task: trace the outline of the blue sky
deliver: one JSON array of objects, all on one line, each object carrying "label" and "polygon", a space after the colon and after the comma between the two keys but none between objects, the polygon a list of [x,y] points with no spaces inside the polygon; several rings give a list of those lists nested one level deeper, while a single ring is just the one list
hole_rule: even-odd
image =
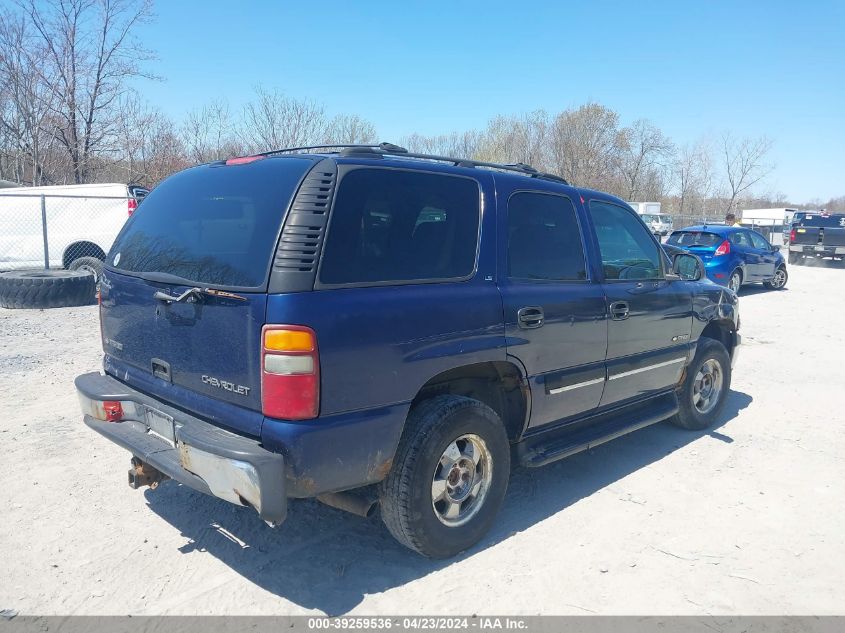
[{"label": "blue sky", "polygon": [[169,0],[156,2],[156,20],[138,33],[158,57],[152,69],[165,81],[138,83],[147,100],[178,120],[190,109],[222,96],[235,108],[248,99],[257,83],[298,98],[310,97],[324,105],[329,113],[354,112],[375,123],[381,139],[392,140],[413,132],[432,134],[481,127],[496,114],[513,114],[543,108],[552,113],[593,99],[618,111],[623,123],[647,117],[679,144],[730,131],[738,135],[767,135],[773,139],[776,168],[762,189],[784,193],[795,203],[845,194],[845,2],[514,2],[366,2],[241,0],[237,2]]}]

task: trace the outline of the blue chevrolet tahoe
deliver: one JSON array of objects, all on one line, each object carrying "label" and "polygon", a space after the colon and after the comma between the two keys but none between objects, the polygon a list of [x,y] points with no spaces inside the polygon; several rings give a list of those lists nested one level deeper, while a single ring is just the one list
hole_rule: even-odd
[{"label": "blue chevrolet tahoe", "polygon": [[106,260],[99,292],[104,371],[78,376],[76,383],[86,425],[132,454],[129,485],[157,487],[168,480],[255,510],[269,525],[282,523],[290,499],[311,498],[364,516],[379,510],[388,530],[403,544],[429,557],[449,557],[475,544],[491,526],[502,503],[512,468],[544,465],[666,418],[687,429],[702,429],[714,422],[725,400],[740,339],[737,297],[732,291],[706,281],[701,260],[684,252],[669,258],[636,213],[617,197],[573,186],[525,165],[499,165],[463,159],[413,154],[392,144],[276,151],[202,165],[175,174],[154,189],[117,238]]}]

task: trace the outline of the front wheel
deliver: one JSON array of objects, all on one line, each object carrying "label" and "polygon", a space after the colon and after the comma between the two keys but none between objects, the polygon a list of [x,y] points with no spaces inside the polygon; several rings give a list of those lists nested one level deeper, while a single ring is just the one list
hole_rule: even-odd
[{"label": "front wheel", "polygon": [[461,396],[445,395],[426,400],[412,408],[390,472],[380,486],[379,496],[383,521],[393,536],[402,544],[428,557],[443,558],[453,556],[477,543],[490,528],[504,499],[510,472],[510,444],[502,422],[494,411],[479,401]]},{"label": "front wheel", "polygon": [[713,339],[703,338],[698,341],[697,351],[692,362],[687,368],[684,379],[677,393],[679,402],[679,412],[670,420],[674,424],[685,429],[700,430],[711,426],[721,411],[730,388],[731,378],[730,356],[722,343]]},{"label": "front wheel", "polygon": [[763,284],[767,289],[780,290],[784,288],[788,279],[788,274],[785,266],[781,265],[775,272],[774,277],[769,281],[763,282]]}]

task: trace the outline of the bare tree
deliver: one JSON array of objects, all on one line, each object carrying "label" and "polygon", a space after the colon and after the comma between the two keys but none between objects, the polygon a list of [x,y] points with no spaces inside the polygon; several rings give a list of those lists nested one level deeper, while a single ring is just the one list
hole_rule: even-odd
[{"label": "bare tree", "polygon": [[50,128],[54,97],[39,78],[40,60],[44,49],[32,40],[32,34],[24,17],[8,12],[0,13],[0,131],[5,141],[3,145],[7,153],[5,175],[10,175],[16,181],[39,185],[49,181],[57,175],[49,173],[55,166],[55,136]]},{"label": "bare tree", "polygon": [[30,22],[44,49],[38,76],[51,94],[54,101],[56,135],[64,147],[70,160],[73,180],[78,183],[87,182],[92,159],[100,153],[110,151],[116,127],[116,111],[130,79],[139,76],[151,76],[143,70],[142,63],[151,59],[151,54],[132,38],[133,30],[151,16],[152,0],[18,0],[18,5]]},{"label": "bare tree", "polygon": [[472,130],[465,132],[455,132],[448,134],[429,136],[414,134],[398,139],[398,144],[411,152],[461,158],[480,159],[480,154],[482,143],[482,133]]},{"label": "bare tree", "polygon": [[618,117],[617,113],[602,105],[595,103],[588,103],[574,110],[567,110],[557,115],[552,123],[550,155],[553,171],[570,181],[579,185],[598,188],[605,187],[611,182],[616,155],[618,151],[617,141]]},{"label": "bare tree", "polygon": [[372,144],[376,142],[376,130],[372,123],[355,114],[343,114],[335,117],[328,123],[323,141],[324,144],[336,143],[343,144]]},{"label": "bare tree", "polygon": [[725,208],[725,212],[736,211],[736,205],[738,197],[770,174],[774,167],[767,159],[772,146],[772,141],[765,137],[736,139],[727,133],[722,136],[721,148],[726,181],[728,189],[727,194],[728,199]]},{"label": "bare tree", "polygon": [[631,126],[620,130],[617,140],[618,149],[614,157],[614,162],[623,181],[622,197],[628,200],[636,200],[641,194],[646,194],[644,184],[648,181],[650,190],[646,196],[651,200],[655,195],[656,183],[660,182],[662,187],[662,174],[674,152],[674,147],[670,140],[652,123],[644,119],[636,120]]},{"label": "bare tree", "polygon": [[237,139],[236,125],[232,118],[228,103],[224,100],[218,99],[188,113],[181,130],[181,135],[190,161],[196,163],[204,163],[243,153],[242,143]]},{"label": "bare tree", "polygon": [[256,98],[244,107],[243,118],[240,128],[240,135],[248,151],[260,151],[318,144],[327,136],[328,122],[323,107],[311,100],[306,99],[300,100],[287,97],[277,91],[267,90],[259,86],[256,90]]},{"label": "bare tree", "polygon": [[706,213],[706,200],[712,188],[712,164],[708,145],[702,141],[694,145],[686,145],[681,148],[676,157],[673,164],[673,172],[676,183],[678,195],[678,213],[682,214],[690,209],[690,205],[700,205],[699,212]]},{"label": "bare tree", "polygon": [[499,116],[490,121],[482,136],[477,152],[478,158],[490,162],[527,164],[544,171],[548,163],[548,146],[549,116],[544,110],[537,110],[532,112],[516,116]]}]

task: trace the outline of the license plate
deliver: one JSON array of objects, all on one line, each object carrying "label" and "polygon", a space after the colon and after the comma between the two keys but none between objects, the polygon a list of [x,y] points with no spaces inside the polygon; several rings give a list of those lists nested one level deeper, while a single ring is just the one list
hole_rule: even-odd
[{"label": "license plate", "polygon": [[171,445],[175,447],[175,423],[172,417],[151,408],[145,406],[145,419],[146,423],[149,428],[151,433],[161,438]]}]

